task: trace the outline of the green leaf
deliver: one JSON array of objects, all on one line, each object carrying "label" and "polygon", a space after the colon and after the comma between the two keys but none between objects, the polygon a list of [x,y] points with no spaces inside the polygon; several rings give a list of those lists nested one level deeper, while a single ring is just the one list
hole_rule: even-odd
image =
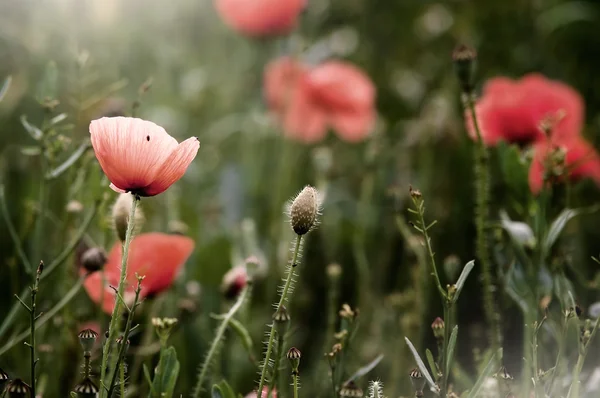
[{"label": "green leaf", "polygon": [[241,322],[234,318],[232,318],[229,325],[235,332],[241,340],[242,344],[250,356],[254,355],[253,354],[253,342],[250,334],[246,328]]},{"label": "green leaf", "polygon": [[458,329],[458,325],[456,325],[453,329],[449,340],[448,345],[446,364],[446,379],[448,378],[450,371],[454,355],[456,345]]},{"label": "green leaf", "polygon": [[143,364],[143,372],[146,380],[148,384],[151,391],[150,392],[149,397],[157,396],[156,395],[156,393],[154,389],[150,372],[146,364]]},{"label": "green leaf", "polygon": [[29,123],[25,115],[21,115],[20,120],[22,124],[26,131],[30,134],[33,139],[39,141],[43,136],[43,132],[37,127]]},{"label": "green leaf", "polygon": [[214,392],[216,386],[218,388],[222,398],[236,398],[236,396],[233,390],[229,384],[224,380],[222,380],[218,385],[214,385],[213,388],[213,398],[214,396]]},{"label": "green leaf", "polygon": [[222,391],[220,386],[215,384],[216,385],[213,385],[211,392],[211,398],[225,398],[225,396]]},{"label": "green leaf", "polygon": [[433,356],[432,352],[428,349],[426,349],[426,357],[428,361],[429,366],[432,372],[436,378],[439,373],[439,370]]},{"label": "green leaf", "polygon": [[461,273],[457,282],[456,283],[456,291],[453,298],[453,302],[456,303],[461,292],[468,277],[470,273],[474,267],[474,260],[471,260],[466,264]]},{"label": "green leaf", "polygon": [[439,388],[434,381],[423,361],[419,355],[416,349],[410,340],[406,336],[405,339],[406,342],[413,355],[418,367],[432,389],[439,392]]},{"label": "green leaf", "polygon": [[543,247],[544,253],[548,253],[553,245],[558,239],[564,228],[569,221],[573,218],[579,214],[579,210],[575,209],[564,209],[559,215],[552,223],[548,231]]},{"label": "green leaf", "polygon": [[4,81],[4,82],[1,88],[0,89],[0,102],[2,101],[9,89],[12,82],[12,76],[8,76]]},{"label": "green leaf", "polygon": [[176,349],[172,346],[161,351],[159,362],[155,370],[153,385],[154,395],[151,397],[162,398],[172,398],[176,382],[178,377],[180,365],[177,359]]},{"label": "green leaf", "polygon": [[39,156],[41,153],[41,148],[38,146],[26,146],[20,148],[21,154],[22,154],[26,156]]},{"label": "green leaf", "polygon": [[76,162],[90,147],[90,143],[86,141],[79,146],[71,155],[68,159],[67,159],[60,165],[46,174],[46,179],[50,180],[55,178],[59,176]]},{"label": "green leaf", "polygon": [[51,119],[50,118],[49,124],[53,126],[59,123],[67,118],[67,114],[65,113],[61,113]]},{"label": "green leaf", "polygon": [[347,380],[346,380],[344,384],[348,384],[348,383],[357,379],[365,375],[375,368],[381,361],[384,357],[384,356],[385,355],[381,354],[378,356],[372,361],[358,370]]},{"label": "green leaf", "polygon": [[575,209],[564,209],[552,223],[542,246],[543,253],[545,258],[548,253],[559,237],[567,223],[575,217],[582,214],[591,214],[600,210],[600,205],[592,206],[591,207]]},{"label": "green leaf", "polygon": [[485,380],[491,375],[494,370],[494,366],[496,362],[496,357],[502,358],[502,347],[496,352],[498,353],[493,354],[486,366],[480,375],[472,389],[468,394],[467,398],[474,398],[479,397],[479,392]]}]

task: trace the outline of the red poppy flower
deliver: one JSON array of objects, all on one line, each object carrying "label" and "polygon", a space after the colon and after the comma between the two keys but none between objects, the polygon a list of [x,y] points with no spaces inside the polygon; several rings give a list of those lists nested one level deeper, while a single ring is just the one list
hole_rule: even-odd
[{"label": "red poppy flower", "polygon": [[[503,140],[509,143],[528,145],[546,138],[540,127],[540,122],[549,117],[558,120],[551,132],[553,137],[564,139],[578,135],[582,128],[584,113],[584,106],[581,96],[573,89],[566,84],[548,79],[539,74],[529,74],[517,81],[502,77],[495,78],[488,81],[484,87],[483,94],[475,106],[483,141],[487,145],[492,146]],[[470,113],[466,111],[466,123],[469,134],[473,139],[477,138]]]},{"label": "red poppy flower", "polygon": [[298,18],[306,3],[306,0],[215,0],[215,6],[218,13],[225,23],[233,29],[243,34],[255,37],[288,34],[295,26]]},{"label": "red poppy flower", "polygon": [[547,167],[552,167],[552,154],[559,148],[564,151],[564,170],[570,181],[577,181],[584,178],[591,178],[600,186],[600,156],[594,148],[582,138],[578,137],[573,139],[556,142],[541,142],[535,146],[534,158],[531,165],[529,173],[529,183],[531,191],[536,195],[542,190]]},{"label": "red poppy flower", "polygon": [[[157,294],[169,288],[176,277],[180,269],[194,249],[194,242],[191,238],[178,235],[170,235],[159,233],[147,233],[134,237],[129,248],[125,296],[125,301],[132,300],[135,288],[137,284],[136,273],[145,277],[142,283],[141,296],[145,296]],[[102,305],[103,310],[110,314],[113,309],[115,301],[115,291],[108,286],[118,287],[121,263],[122,246],[120,242],[114,245],[108,256],[108,260],[103,271],[94,272],[86,279],[84,286],[91,300]],[[103,276],[106,280],[106,284],[102,286]]]},{"label": "red poppy flower", "polygon": [[357,142],[366,138],[374,124],[375,118],[375,89],[373,84],[363,72],[351,64],[339,61],[330,61],[313,68],[309,67],[289,58],[282,58],[271,63],[266,67],[264,87],[268,105],[279,119],[286,136],[305,143],[313,143],[322,140],[330,127],[344,140],[351,142]]}]

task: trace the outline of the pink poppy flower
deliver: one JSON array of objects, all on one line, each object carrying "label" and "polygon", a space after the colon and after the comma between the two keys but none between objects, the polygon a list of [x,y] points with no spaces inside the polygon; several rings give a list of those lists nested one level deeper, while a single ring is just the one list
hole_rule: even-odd
[{"label": "pink poppy flower", "polygon": [[[267,398],[268,396],[268,391],[269,393],[268,387],[263,387],[263,392],[262,390],[261,398]],[[245,398],[257,398],[258,396],[257,392],[255,391],[253,391],[245,396]],[[273,388],[273,390],[271,392],[271,398],[277,398],[277,392],[275,388]]]},{"label": "pink poppy flower", "polygon": [[284,35],[292,31],[296,25],[299,16],[306,4],[306,0],[215,0],[215,7],[222,20],[231,28],[243,34],[254,37],[270,36],[275,35]]},{"label": "pink poppy flower", "polygon": [[91,142],[100,165],[111,182],[111,188],[120,193],[129,192],[141,196],[153,196],[163,192],[183,176],[189,165],[195,157],[199,148],[199,142],[196,137],[192,137],[179,144],[161,127],[151,122],[136,118],[120,117],[105,117],[91,122],[90,126]]},{"label": "pink poppy flower", "polygon": [[[480,129],[484,143],[489,146],[494,146],[500,141],[528,145],[546,139],[540,128],[540,122],[549,117],[558,120],[551,132],[553,137],[565,139],[579,134],[582,128],[584,115],[584,107],[582,98],[573,88],[561,82],[550,80],[539,74],[529,74],[516,81],[504,77],[500,77],[489,80],[484,87],[483,94],[475,106]],[[466,126],[471,138],[477,139],[470,112],[466,111]]]},{"label": "pink poppy flower", "polygon": [[376,115],[374,106],[375,98],[375,88],[367,76],[353,65],[339,61],[330,61],[313,68],[304,65],[290,58],[282,58],[270,63],[265,70],[264,88],[267,102],[271,110],[278,118],[286,135],[291,138],[306,143],[314,143],[320,141],[326,136],[327,131],[330,127],[344,140],[350,142],[358,142],[366,138],[374,124]]},{"label": "pink poppy flower", "polygon": [[[194,248],[194,242],[191,238],[179,235],[171,235],[160,233],[147,233],[136,236],[132,241],[129,249],[125,296],[125,302],[133,300],[135,288],[137,284],[136,273],[145,277],[142,283],[141,297],[162,293],[170,287],[182,266],[191,254]],[[85,289],[92,301],[101,305],[105,313],[111,314],[115,301],[115,291],[108,286],[117,287],[119,283],[122,251],[122,244],[117,241],[110,251],[104,270],[92,273],[84,282]],[[103,279],[102,271],[107,285],[102,284]],[[82,274],[88,271],[81,269]]]},{"label": "pink poppy flower", "polygon": [[541,142],[535,146],[534,158],[530,167],[529,176],[529,183],[532,193],[537,194],[542,190],[544,181],[545,170],[549,162],[548,158],[557,148],[561,148],[565,153],[564,164],[566,173],[568,173],[568,179],[575,182],[584,178],[592,178],[600,187],[600,156],[596,150],[586,141],[583,138],[577,137],[572,139],[549,143],[547,142]]}]

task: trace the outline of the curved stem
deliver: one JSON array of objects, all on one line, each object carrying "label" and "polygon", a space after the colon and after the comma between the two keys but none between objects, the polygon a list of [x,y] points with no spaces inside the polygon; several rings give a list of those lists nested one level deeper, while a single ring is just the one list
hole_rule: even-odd
[{"label": "curved stem", "polygon": [[217,330],[216,334],[211,344],[211,346],[203,363],[194,388],[192,396],[196,398],[199,398],[206,377],[211,363],[218,350],[228,326],[235,313],[240,309],[246,298],[250,289],[250,285],[247,285],[240,294],[238,299],[223,318],[222,322]]},{"label": "curved stem", "polygon": [[[127,261],[130,244],[133,236],[135,215],[137,207],[139,201],[139,197],[135,196],[131,206],[125,240],[123,247],[121,266],[121,272],[118,290],[118,296],[123,297],[126,282],[127,270]],[[103,384],[106,374],[106,368],[111,346],[114,340],[120,319],[121,313],[121,304],[120,299],[116,298],[109,326],[109,333],[103,349],[101,373],[101,384]],[[105,385],[102,385],[101,392],[101,397],[108,396],[104,394],[107,391]]]},{"label": "curved stem", "polygon": [[[288,273],[285,284],[282,291],[281,296],[276,308],[276,312],[280,310],[287,297],[294,274],[294,270],[299,254],[302,235],[297,235],[296,242],[291,263],[288,269]],[[275,322],[272,322],[269,334],[269,338],[266,352],[262,367],[258,390],[258,394],[261,394],[264,386],[268,367],[272,352],[274,343],[275,331]]]}]

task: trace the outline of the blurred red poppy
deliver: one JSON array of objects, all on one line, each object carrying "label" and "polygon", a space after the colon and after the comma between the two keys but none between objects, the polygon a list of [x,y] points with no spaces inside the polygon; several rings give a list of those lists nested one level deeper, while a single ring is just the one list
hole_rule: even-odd
[{"label": "blurred red poppy", "polygon": [[215,6],[218,13],[224,22],[233,29],[243,34],[254,37],[278,35],[284,35],[292,31],[296,25],[298,18],[306,3],[306,0],[215,0]]},{"label": "blurred red poppy", "polygon": [[290,58],[281,58],[270,63],[265,70],[264,88],[267,101],[270,108],[279,119],[285,134],[291,138],[306,143],[314,143],[323,139],[326,135],[328,128],[332,128],[341,139],[350,142],[358,142],[366,138],[374,125],[376,115],[375,108],[375,89],[373,83],[360,69],[349,63],[338,61],[328,61],[312,69]]},{"label": "blurred red poppy", "polygon": [[[128,305],[133,298],[134,290],[137,284],[136,273],[145,277],[142,283],[141,295],[144,297],[160,293],[170,287],[182,266],[191,254],[194,248],[194,242],[191,238],[178,235],[171,235],[159,233],[146,233],[135,237],[132,241],[129,249],[125,296],[124,299]],[[111,314],[115,301],[115,291],[108,286],[118,286],[120,274],[122,247],[120,241],[113,246],[108,256],[108,260],[104,268],[104,277],[101,271],[92,273],[85,281],[84,286],[91,300],[101,305],[105,313]],[[103,278],[107,281],[103,287]],[[80,272],[84,273],[83,268]]]},{"label": "blurred red poppy", "polygon": [[[540,127],[541,122],[549,117],[556,120],[551,133],[553,137],[564,139],[578,135],[582,129],[584,114],[584,105],[581,96],[571,87],[561,82],[550,80],[539,74],[529,74],[516,81],[503,77],[491,79],[485,85],[482,96],[476,104],[476,113],[483,141],[487,145],[492,146],[501,141],[523,145],[528,145],[546,138]],[[470,112],[466,112],[466,123],[469,134],[473,139],[477,139]]]},{"label": "blurred red poppy", "polygon": [[[559,181],[564,180],[566,175],[570,181],[577,181],[584,178],[591,178],[600,186],[600,156],[594,148],[582,138],[578,137],[572,139],[564,140],[557,142],[541,142],[535,146],[534,158],[531,165],[529,173],[529,183],[531,191],[537,195],[543,188],[545,175],[550,180]],[[562,165],[552,159],[562,157],[558,150],[564,151],[564,160]],[[547,170],[551,168],[556,168],[556,170]],[[564,170],[565,176],[561,175]]]}]

